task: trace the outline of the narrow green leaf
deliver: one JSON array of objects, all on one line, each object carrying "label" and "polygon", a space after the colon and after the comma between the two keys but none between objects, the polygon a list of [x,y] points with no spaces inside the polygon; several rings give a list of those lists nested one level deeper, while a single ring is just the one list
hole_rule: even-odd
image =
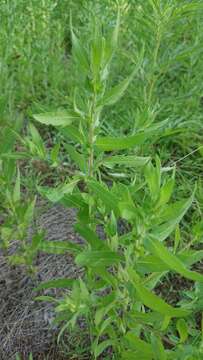
[{"label": "narrow green leaf", "polygon": [[85,251],[76,256],[75,263],[80,266],[95,267],[104,267],[113,265],[118,264],[123,260],[123,257],[114,252],[110,251]]},{"label": "narrow green leaf", "polygon": [[153,351],[151,345],[146,342],[147,341],[142,340],[134,334],[132,332],[128,332],[125,336],[125,338],[129,343],[129,347],[139,352],[139,354],[143,356],[143,359],[152,360],[153,358]]},{"label": "narrow green leaf", "polygon": [[189,315],[190,311],[182,309],[172,307],[172,306],[168,304],[162,299],[149,290],[143,286],[134,274],[135,273],[131,272],[131,280],[135,288],[140,299],[143,303],[146,306],[155,311],[167,316],[171,317],[184,317]]},{"label": "narrow green leaf", "polygon": [[18,167],[17,171],[17,175],[15,184],[13,192],[13,199],[14,203],[17,202],[21,201],[20,200],[21,195],[20,184],[21,183],[20,176],[20,171]]},{"label": "narrow green leaf", "polygon": [[0,158],[5,159],[22,160],[20,159],[24,160],[22,159],[27,159],[31,158],[31,155],[26,152],[15,152],[13,153],[4,153],[0,154]]},{"label": "narrow green leaf", "polygon": [[115,343],[111,340],[105,340],[103,341],[99,344],[94,346],[94,352],[95,358],[96,358],[104,352],[104,350],[113,345]]},{"label": "narrow green leaf", "polygon": [[179,201],[171,205],[167,206],[164,210],[159,216],[160,225],[154,227],[151,233],[154,237],[159,239],[161,241],[165,240],[175,229],[177,225],[182,219],[192,204],[194,197],[194,191],[192,195],[189,199]]},{"label": "narrow green leaf", "polygon": [[126,137],[98,137],[95,143],[96,146],[100,149],[104,151],[108,151],[121,150],[128,149],[142,144],[154,133],[146,132],[141,132],[134,135]]},{"label": "narrow green leaf", "polygon": [[39,154],[42,159],[46,159],[46,149],[44,145],[43,141],[38,131],[35,126],[31,123],[29,125],[29,131],[31,135],[32,139],[32,140],[37,147],[38,151]]},{"label": "narrow green leaf", "polygon": [[159,360],[167,360],[167,356],[161,340],[157,335],[152,334],[151,339],[152,347],[154,354],[154,359]]},{"label": "narrow green leaf", "polygon": [[160,193],[160,197],[158,202],[157,207],[162,206],[167,203],[170,199],[173,191],[175,181],[174,178],[170,178],[162,187]]},{"label": "narrow green leaf", "polygon": [[58,301],[54,298],[50,296],[44,295],[45,296],[41,296],[35,297],[36,302],[37,301],[50,302],[56,302]]},{"label": "narrow green leaf", "polygon": [[97,250],[103,249],[104,250],[110,250],[103,239],[102,241],[93,230],[89,227],[87,225],[81,224],[80,225],[79,223],[75,225],[75,229],[86,241],[91,247],[92,249]]},{"label": "narrow green leaf", "polygon": [[82,70],[88,72],[89,68],[89,63],[87,54],[85,49],[75,34],[71,25],[71,35],[73,50],[73,54],[76,60],[77,60],[77,64],[81,67]]},{"label": "narrow green leaf", "polygon": [[122,97],[129,85],[133,78],[135,74],[135,72],[133,72],[130,76],[123,80],[122,82],[106,92],[102,98],[98,101],[97,106],[98,107],[109,106],[114,104]]},{"label": "narrow green leaf", "polygon": [[176,326],[180,337],[180,342],[183,343],[187,340],[188,336],[188,327],[186,321],[183,319],[178,319]]},{"label": "narrow green leaf", "polygon": [[66,144],[64,144],[65,149],[67,150],[70,157],[78,166],[82,172],[86,172],[87,168],[85,157],[76,150],[75,149],[72,145]]},{"label": "narrow green leaf", "polygon": [[139,258],[136,265],[137,270],[142,273],[145,274],[153,272],[164,272],[170,270],[170,267],[162,261],[159,257],[151,255],[146,255],[144,256]]},{"label": "narrow green leaf", "polygon": [[186,251],[180,252],[179,253],[175,255],[179,257],[182,262],[184,262],[185,265],[190,266],[197,262],[201,261],[203,258],[203,250],[198,250],[200,251],[190,249]]},{"label": "narrow green leaf", "polygon": [[56,279],[41,283],[38,287],[33,290],[37,291],[42,290],[44,289],[57,288],[72,288],[72,287],[77,280],[73,279],[59,278],[61,279]]},{"label": "narrow green leaf", "polygon": [[128,155],[118,155],[116,156],[112,156],[106,157],[102,160],[102,164],[108,167],[112,167],[112,165],[123,165],[129,167],[142,167],[146,165],[150,159],[150,157],[140,157],[132,155],[126,156]]},{"label": "narrow green leaf", "polygon": [[115,195],[105,186],[97,181],[93,180],[89,180],[87,183],[90,190],[94,192],[98,197],[98,199],[101,199],[104,204],[107,208],[107,209],[112,210],[116,213],[114,214],[118,214],[118,200],[119,200],[116,195]]},{"label": "narrow green leaf", "polygon": [[52,166],[57,166],[58,164],[58,159],[60,148],[60,143],[56,143],[52,149],[51,152],[50,157],[51,155]]},{"label": "narrow green leaf", "polygon": [[42,243],[44,236],[44,234],[42,233],[38,233],[38,232],[34,234],[32,238],[32,242],[30,247],[29,245],[29,249],[31,252],[31,253],[35,252],[34,253],[40,248],[40,244]]},{"label": "narrow green leaf", "polygon": [[74,126],[70,125],[63,128],[59,128],[60,133],[66,138],[67,138],[75,142],[80,144],[84,144],[86,140],[84,138],[80,131]]},{"label": "narrow green leaf", "polygon": [[191,280],[203,282],[203,275],[200,274],[194,271],[192,271],[188,270],[183,262],[175,255],[168,250],[162,243],[155,239],[151,237],[149,237],[145,239],[144,243],[147,249],[147,250],[151,251],[152,254],[158,256],[163,262],[169,266],[171,270],[175,271],[186,278],[190,279]]},{"label": "narrow green leaf", "polygon": [[104,42],[102,34],[101,28],[102,27],[97,24],[95,28],[95,32],[94,37],[91,44],[91,67],[93,75],[94,82],[97,83],[100,79],[99,80],[99,76],[101,69],[102,60],[103,58]]},{"label": "narrow green leaf", "polygon": [[15,131],[14,131],[10,128],[6,126],[2,128],[1,127],[0,138],[0,154],[3,153],[9,153],[13,148],[17,134],[15,134]]},{"label": "narrow green leaf", "polygon": [[68,252],[76,254],[80,252],[81,250],[81,246],[77,244],[72,243],[65,240],[66,241],[43,241],[40,243],[38,248],[42,251],[51,254],[64,254]]},{"label": "narrow green leaf", "polygon": [[35,207],[36,201],[36,196],[29,204],[24,214],[24,222],[28,225],[30,225],[33,219]]},{"label": "narrow green leaf", "polygon": [[118,44],[118,40],[120,24],[120,9],[118,9],[117,19],[116,24],[114,28],[112,33],[108,37],[104,43],[104,59],[103,64],[104,68],[108,66],[110,63],[112,59],[114,53],[116,49]]},{"label": "narrow green leaf", "polygon": [[46,197],[49,200],[54,203],[60,201],[66,193],[67,194],[72,193],[72,192],[74,188],[77,184],[79,180],[77,179],[78,180],[74,180],[66,184],[61,185],[55,188],[44,187],[42,186],[38,186],[37,189],[41,195]]}]

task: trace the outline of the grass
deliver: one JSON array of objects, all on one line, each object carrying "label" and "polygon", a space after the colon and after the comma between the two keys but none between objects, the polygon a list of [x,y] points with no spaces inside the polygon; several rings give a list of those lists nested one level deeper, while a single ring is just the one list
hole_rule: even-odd
[{"label": "grass", "polygon": [[[137,150],[128,150],[126,154],[135,154],[139,156],[154,156],[157,152],[164,166],[176,165],[176,177],[177,187],[173,199],[178,199],[191,193],[196,181],[198,186],[193,207],[181,225],[181,233],[185,243],[195,236],[198,238],[198,247],[202,248],[203,230],[202,212],[203,208],[203,172],[203,84],[202,80],[203,66],[203,34],[202,30],[203,18],[203,6],[201,0],[188,1],[184,0],[143,1],[139,0],[120,0],[121,14],[121,32],[118,49],[113,65],[110,85],[116,84],[128,76],[134,68],[138,60],[142,58],[141,67],[131,83],[125,95],[116,106],[104,111],[102,121],[102,132],[114,136],[131,134],[167,119],[167,127],[175,133],[161,139],[152,138]],[[115,26],[116,4],[111,0],[97,0],[93,2],[89,0],[63,1],[2,0],[0,6],[0,19],[1,23],[0,46],[0,131],[5,125],[22,120],[26,126],[30,122],[33,113],[68,106],[72,95],[72,84],[76,79],[81,82],[81,73],[72,73],[70,29],[70,11],[72,15],[73,27],[81,33],[84,41],[92,32],[94,16],[97,23],[102,20],[104,33]],[[24,184],[31,193],[35,192],[36,177],[40,183],[50,180],[54,183],[67,176],[67,159],[63,151],[60,157],[60,166],[56,170],[49,167],[42,170],[41,163],[28,163],[20,165],[25,175]],[[39,127],[39,131],[48,147],[62,141],[63,137],[52,129]],[[63,345],[69,359],[74,358],[76,352],[81,359],[83,348],[68,349]],[[181,293],[184,299],[186,291],[183,286]],[[27,131],[25,126],[22,132],[26,136]],[[70,163],[68,158],[68,169]]]}]

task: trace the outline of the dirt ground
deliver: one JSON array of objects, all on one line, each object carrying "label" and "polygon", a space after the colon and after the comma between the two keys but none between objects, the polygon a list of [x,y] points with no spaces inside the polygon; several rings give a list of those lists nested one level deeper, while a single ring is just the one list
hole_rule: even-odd
[{"label": "dirt ground", "polygon": [[[40,282],[62,277],[74,278],[78,276],[79,271],[73,263],[73,259],[68,255],[56,255],[40,254],[36,260],[37,272],[35,277],[31,278],[23,267],[15,267],[8,264],[4,256],[0,252],[0,353],[0,360],[16,360],[16,353],[20,353],[22,360],[28,360],[28,354],[32,352],[34,360],[42,360],[46,359],[53,360],[61,360],[67,358],[60,352],[56,345],[56,339],[57,329],[50,325],[54,317],[52,305],[34,301],[36,294],[33,290]],[[38,226],[46,231],[46,238],[49,240],[67,240],[75,242],[81,241],[74,232],[73,227],[75,220],[75,211],[71,209],[66,209],[57,205],[47,210],[39,216]]]}]

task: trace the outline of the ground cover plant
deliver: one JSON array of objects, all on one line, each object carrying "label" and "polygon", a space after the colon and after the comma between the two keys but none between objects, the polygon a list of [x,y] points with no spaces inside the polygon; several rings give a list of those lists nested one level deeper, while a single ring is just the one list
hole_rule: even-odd
[{"label": "ground cover plant", "polygon": [[[16,224],[13,216],[18,214],[21,246],[20,252],[10,257],[10,261],[27,265],[33,274],[33,260],[39,251],[57,254],[71,253],[77,266],[82,269],[82,275],[79,279],[65,278],[55,279],[37,286],[35,300],[54,303],[56,316],[55,322],[59,327],[58,342],[69,332],[77,332],[83,322],[88,331],[91,357],[95,359],[199,359],[203,358],[202,341],[203,328],[202,315],[202,216],[202,141],[201,84],[196,73],[203,68],[199,54],[202,37],[199,29],[202,19],[202,2],[180,1],[178,8],[176,1],[151,0],[146,3],[121,1],[117,3],[109,1],[96,1],[94,6],[88,1],[80,2],[85,5],[82,13],[88,24],[82,35],[77,29],[74,13],[69,16],[71,53],[68,72],[69,77],[68,100],[66,106],[59,98],[53,112],[53,103],[48,112],[36,112],[32,117],[36,122],[29,125],[28,134],[23,136],[21,131],[4,127],[12,137],[11,145],[1,147],[2,183],[1,197],[5,198],[5,188],[9,186],[12,190],[6,192],[6,200],[2,202],[10,216],[1,226],[1,239],[5,249],[14,236],[11,230]],[[45,241],[42,235],[37,233],[30,245],[24,242],[32,216],[29,207],[22,208],[20,194],[20,172],[19,167],[21,159],[39,161],[47,166],[46,170],[63,168],[67,160],[71,170],[60,176],[53,177],[54,187],[46,183],[46,176],[39,176],[30,186],[28,177],[24,183],[32,194],[37,192],[51,202],[78,209],[75,230],[83,240],[81,244],[65,241]],[[43,289],[64,288],[63,296],[43,295]],[[47,149],[47,135],[52,130],[51,149]],[[187,105],[187,111],[183,110],[185,96],[191,99]],[[15,141],[23,147],[13,152]],[[3,171],[7,164],[11,164],[11,171]],[[32,108],[38,110],[43,107],[39,103]],[[102,22],[99,16],[108,10]],[[30,215],[27,223],[24,218],[27,211]],[[189,47],[194,38],[197,43]],[[192,158],[197,161],[193,168]],[[189,135],[193,145],[188,144]],[[98,17],[95,22],[92,13]],[[151,32],[145,33],[147,27]],[[41,124],[38,131],[37,122]],[[11,174],[9,179],[4,178]]]}]

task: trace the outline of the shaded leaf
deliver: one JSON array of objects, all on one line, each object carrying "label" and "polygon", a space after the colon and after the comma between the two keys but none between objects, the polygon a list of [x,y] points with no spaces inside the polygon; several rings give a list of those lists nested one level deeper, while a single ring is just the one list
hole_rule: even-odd
[{"label": "shaded leaf", "polygon": [[73,146],[68,144],[64,144],[65,149],[67,150],[70,157],[78,166],[82,172],[86,172],[87,168],[85,157],[76,150]]},{"label": "shaded leaf", "polygon": [[75,229],[86,241],[91,247],[92,249],[96,250],[103,249],[108,250],[106,251],[110,250],[104,240],[101,240],[93,230],[89,227],[83,224],[79,224],[79,223],[75,225]]},{"label": "shaded leaf", "polygon": [[131,280],[137,292],[138,296],[145,306],[149,307],[149,308],[162,314],[171,317],[181,317],[188,316],[191,312],[187,310],[176,308],[175,308],[168,304],[162,299],[149,290],[143,286],[134,274],[135,273],[131,272],[132,276],[131,275]]},{"label": "shaded leaf", "polygon": [[39,249],[44,252],[51,254],[64,254],[68,252],[75,253],[77,253],[81,251],[81,246],[67,241],[44,241],[39,244]]},{"label": "shaded leaf", "polygon": [[38,287],[33,290],[37,291],[42,290],[44,289],[57,288],[71,288],[77,280],[73,279],[59,278],[61,279],[56,279],[41,283]]},{"label": "shaded leaf", "polygon": [[98,196],[99,200],[100,198],[104,204],[107,208],[107,209],[112,210],[117,214],[118,212],[118,200],[119,200],[116,195],[111,192],[107,187],[97,181],[93,180],[89,180],[87,183],[90,190],[94,192],[94,194]]},{"label": "shaded leaf", "polygon": [[118,264],[123,260],[123,257],[114,252],[110,251],[85,251],[76,256],[75,263],[80,266],[94,267],[105,266],[103,267]]},{"label": "shaded leaf", "polygon": [[151,233],[154,237],[158,238],[161,241],[165,240],[175,229],[177,225],[182,219],[192,204],[194,197],[194,191],[192,195],[189,199],[179,201],[169,206],[167,206],[165,210],[159,216],[160,224],[160,225],[154,227]]}]

